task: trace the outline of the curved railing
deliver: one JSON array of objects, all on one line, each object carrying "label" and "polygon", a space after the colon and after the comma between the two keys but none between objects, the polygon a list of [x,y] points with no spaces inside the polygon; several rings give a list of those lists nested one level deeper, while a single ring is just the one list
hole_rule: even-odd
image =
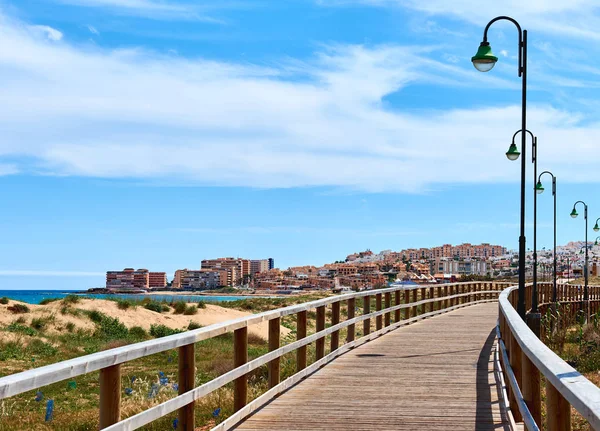
[{"label": "curved railing", "polygon": [[[542,342],[519,316],[515,308],[517,297],[517,287],[509,287],[500,294],[499,301],[498,343],[504,378],[509,387],[508,393],[511,411],[516,422],[523,422],[528,430],[538,430],[542,428],[541,390],[540,376],[545,377],[546,393],[546,431],[571,431],[571,407],[578,411],[594,430],[600,430],[600,389],[563,360]],[[584,308],[583,297],[583,288],[579,286],[561,285],[558,290],[557,302],[578,304]],[[541,282],[538,286],[540,309],[546,308],[550,304],[552,284]],[[590,287],[590,309],[598,309],[600,286]],[[531,286],[526,287],[526,297],[530,304]]]},{"label": "curved railing", "polygon": [[[194,401],[234,381],[234,414],[213,429],[220,430],[229,428],[274,397],[316,370],[349,350],[403,325],[468,305],[495,300],[505,284],[475,282],[431,286],[397,287],[346,294],[253,315],[170,336],[113,349],[0,378],[0,400],[54,383],[99,370],[100,389],[99,416],[100,429],[113,430],[131,430],[139,428],[178,410],[179,430],[194,430]],[[178,396],[121,421],[121,365],[129,361],[175,348],[179,349]],[[233,331],[234,369],[195,388],[195,343],[224,334]],[[269,321],[269,353],[248,362],[248,326]],[[251,402],[247,403],[248,373],[264,365],[268,365],[269,390]],[[281,317],[296,314],[296,341],[281,347],[280,338]],[[296,373],[282,382],[280,376],[280,359],[283,355],[296,351]],[[307,314],[308,310],[316,310],[315,333],[307,336]],[[316,361],[309,366],[307,362],[307,346],[315,342]],[[363,298],[362,315],[356,316],[356,300]],[[356,325],[363,322],[362,338],[356,339]],[[346,306],[347,319],[340,323],[341,306]],[[340,332],[344,328],[347,337],[340,347]],[[326,355],[326,337],[330,338],[330,349]],[[375,298],[375,310],[371,311],[371,298]],[[371,319],[375,319],[375,330],[371,333]],[[330,322],[326,322],[327,311],[331,312]]]}]

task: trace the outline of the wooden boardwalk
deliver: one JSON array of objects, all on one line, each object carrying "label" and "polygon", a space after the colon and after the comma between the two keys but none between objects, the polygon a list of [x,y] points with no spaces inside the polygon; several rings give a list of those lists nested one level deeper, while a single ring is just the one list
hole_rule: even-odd
[{"label": "wooden boardwalk", "polygon": [[493,354],[498,307],[497,303],[488,303],[464,308],[401,328],[355,349],[337,359],[278,397],[234,428],[240,431],[303,430],[509,430],[507,415],[502,409],[493,369]]}]

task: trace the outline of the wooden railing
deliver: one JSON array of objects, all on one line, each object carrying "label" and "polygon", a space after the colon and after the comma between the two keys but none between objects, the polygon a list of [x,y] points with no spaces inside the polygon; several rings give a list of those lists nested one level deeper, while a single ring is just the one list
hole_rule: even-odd
[{"label": "wooden railing", "polygon": [[[541,341],[520,317],[515,308],[518,292],[517,287],[510,287],[502,292],[499,299],[499,320],[497,329],[499,354],[504,376],[504,381],[508,382],[508,391],[510,409],[516,422],[523,422],[529,431],[542,429],[541,382],[541,376],[545,377],[546,405],[546,431],[568,431],[572,430],[571,417],[571,408],[576,409],[594,430],[600,430],[600,389],[563,360]],[[583,302],[583,286],[559,285],[557,291],[557,303],[562,304],[572,304],[571,311],[585,310],[588,305]],[[538,299],[542,312],[552,305],[552,283],[538,283]],[[590,286],[590,310],[598,310],[600,303],[600,286]],[[531,309],[532,285],[527,285],[526,290],[526,308]]]},{"label": "wooden railing", "polygon": [[[347,351],[403,325],[472,304],[497,300],[499,293],[507,284],[474,282],[431,286],[397,287],[346,294],[266,312],[170,336],[117,348],[0,378],[0,400],[54,383],[99,370],[100,388],[99,415],[100,430],[131,430],[139,428],[177,410],[180,430],[194,430],[194,402],[229,383],[234,381],[234,414],[213,429],[220,430],[229,428],[281,392]],[[178,396],[121,421],[121,367],[123,363],[171,349],[179,349]],[[200,386],[195,387],[195,343],[224,334],[233,331],[234,369]],[[248,362],[248,326],[265,321],[269,322],[269,353]],[[247,403],[248,373],[264,365],[268,366],[268,390],[252,402]],[[283,316],[296,315],[296,330],[297,340],[284,346],[280,346],[280,324]],[[280,357],[296,351],[296,373],[280,382]],[[307,335],[308,310],[316,310],[315,334]],[[310,366],[307,361],[307,346],[315,342],[316,360]],[[356,326],[363,322],[363,337],[356,339]],[[356,317],[357,300],[363,300],[362,314]],[[341,309],[345,305],[347,318],[340,323]],[[340,346],[340,332],[343,328],[346,334],[345,342]],[[328,327],[326,320],[326,308],[332,313]],[[375,319],[375,330],[371,333],[371,319]],[[375,311],[370,309],[373,296],[375,300]],[[329,337],[329,353],[326,352],[326,338]]]}]

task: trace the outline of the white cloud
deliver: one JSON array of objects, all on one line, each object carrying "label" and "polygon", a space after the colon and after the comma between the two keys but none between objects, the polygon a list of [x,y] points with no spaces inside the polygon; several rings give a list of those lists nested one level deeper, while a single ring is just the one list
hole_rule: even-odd
[{"label": "white cloud", "polygon": [[[154,19],[169,19],[201,21],[213,23],[223,23],[223,21],[206,14],[206,11],[217,8],[215,6],[205,5],[198,2],[190,2],[182,3],[173,1],[157,0],[53,0],[59,3],[85,7],[104,8],[113,11],[118,14],[134,15]],[[223,7],[227,7],[227,2],[223,2]]]},{"label": "white cloud", "polygon": [[[223,186],[276,187],[328,186],[375,191],[422,191],[450,183],[473,183],[518,181],[518,163],[510,164],[503,155],[514,130],[519,126],[520,110],[517,106],[449,110],[445,112],[407,113],[390,108],[384,99],[392,93],[402,99],[404,87],[417,83],[462,86],[483,85],[513,91],[518,101],[518,83],[427,58],[433,48],[393,46],[337,46],[325,48],[308,62],[288,61],[279,66],[267,67],[165,56],[142,50],[102,50],[95,47],[75,47],[65,43],[53,44],[34,38],[23,24],[0,17],[0,63],[4,64],[0,72],[0,157],[10,157],[15,169],[61,175],[143,179]],[[594,124],[582,126],[582,115],[558,110],[546,105],[530,106],[530,129],[537,131],[544,154],[545,167],[572,181],[600,181],[600,173],[589,155],[591,143],[600,139],[600,127]],[[564,143],[568,140],[571,159],[579,161],[568,166],[564,162]]]},{"label": "white cloud", "polygon": [[95,35],[99,35],[100,34],[99,32],[94,26],[88,25],[87,27],[90,32]]},{"label": "white cloud", "polygon": [[0,270],[0,276],[28,276],[51,277],[96,277],[103,276],[106,274],[102,272],[72,271],[58,271],[36,270]]},{"label": "white cloud", "polygon": [[48,39],[52,41],[60,41],[63,37],[63,33],[51,27],[44,25],[32,25],[28,27],[32,33],[43,36]]}]

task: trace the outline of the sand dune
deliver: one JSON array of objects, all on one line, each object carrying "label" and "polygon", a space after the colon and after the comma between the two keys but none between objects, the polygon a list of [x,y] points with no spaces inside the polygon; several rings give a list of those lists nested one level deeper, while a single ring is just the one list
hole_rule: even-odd
[{"label": "sand dune", "polygon": [[[165,313],[158,313],[139,306],[125,310],[119,309],[116,302],[107,300],[95,299],[82,299],[79,303],[71,305],[73,308],[83,310],[97,310],[113,318],[117,318],[127,327],[139,326],[149,331],[151,325],[163,325],[176,329],[186,329],[191,321],[206,326],[246,316],[253,314],[248,312],[225,308],[217,305],[207,304],[205,309],[199,309],[197,315],[174,315],[172,310]],[[5,326],[22,316],[26,321],[27,326],[31,323],[31,319],[47,316],[54,316],[54,321],[48,324],[48,331],[62,332],[67,323],[73,323],[77,328],[94,329],[94,323],[84,315],[76,316],[61,313],[61,309],[64,305],[62,301],[58,301],[45,305],[36,305],[26,304],[32,311],[22,314],[14,314],[7,310],[8,306],[18,302],[11,300],[8,305],[0,305],[0,326]],[[249,327],[249,331],[265,339],[268,337],[268,322],[263,322]],[[11,334],[0,330],[0,339],[6,340]],[[282,326],[281,331],[282,336],[287,335],[291,330]]]}]

